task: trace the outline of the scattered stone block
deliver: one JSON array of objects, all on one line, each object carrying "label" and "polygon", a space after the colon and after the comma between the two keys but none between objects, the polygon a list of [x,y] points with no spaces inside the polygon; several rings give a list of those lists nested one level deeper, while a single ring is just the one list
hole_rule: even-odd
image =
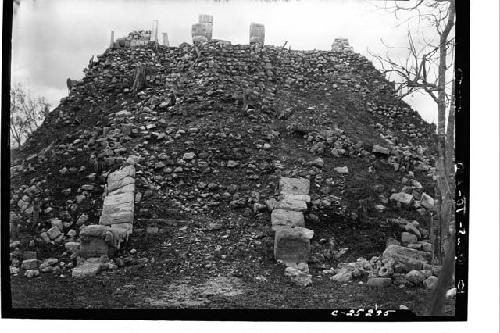
[{"label": "scattered stone block", "polygon": [[25,259],[27,260],[23,260],[21,267],[22,269],[27,270],[31,270],[38,269],[40,265],[40,260],[36,259]]},{"label": "scattered stone block", "polygon": [[271,215],[271,221],[273,230],[283,227],[305,227],[304,215],[300,212],[281,209],[274,209]]},{"label": "scattered stone block", "polygon": [[308,195],[309,193],[310,183],[308,179],[302,178],[295,178],[281,177],[279,182],[280,190],[281,194],[286,195]]},{"label": "scattered stone block", "polygon": [[291,197],[284,197],[283,199],[279,201],[275,208],[280,209],[296,211],[303,211],[307,210],[307,206],[306,202],[302,200],[298,200]]},{"label": "scattered stone block", "polygon": [[313,231],[308,229],[299,227],[293,228],[288,228],[284,227],[277,230],[275,235],[274,252],[275,259],[283,263],[294,263],[307,262],[310,252],[310,246],[309,241],[313,236]]}]

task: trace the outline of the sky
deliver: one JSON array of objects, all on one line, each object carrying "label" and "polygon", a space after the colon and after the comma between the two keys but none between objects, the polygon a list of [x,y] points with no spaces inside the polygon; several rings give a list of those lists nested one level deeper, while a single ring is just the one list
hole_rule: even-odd
[{"label": "sky", "polygon": [[[286,41],[295,50],[329,50],[335,37],[346,37],[355,51],[371,58],[370,53],[383,55],[388,54],[395,59],[403,57],[406,53],[408,28],[414,33],[418,42],[422,37],[431,38],[435,33],[424,24],[406,22],[407,17],[395,15],[381,8],[383,3],[379,0],[322,0],[258,1],[232,0],[228,1],[192,0],[106,0],[21,0],[20,5],[16,7],[13,20],[11,79],[13,84],[22,83],[32,94],[46,97],[53,108],[57,106],[60,99],[67,95],[66,78],[81,79],[91,56],[102,54],[109,44],[111,30],[115,30],[115,38],[122,37],[134,30],[151,29],[153,20],[159,20],[159,32],[167,32],[171,47],[186,41],[191,43],[191,24],[196,23],[199,14],[209,14],[214,16],[213,38],[227,40],[235,44],[247,44],[250,22],[263,23],[266,29],[265,44],[282,45]],[[427,96],[418,93],[405,99],[426,121],[437,122],[437,105]]]}]

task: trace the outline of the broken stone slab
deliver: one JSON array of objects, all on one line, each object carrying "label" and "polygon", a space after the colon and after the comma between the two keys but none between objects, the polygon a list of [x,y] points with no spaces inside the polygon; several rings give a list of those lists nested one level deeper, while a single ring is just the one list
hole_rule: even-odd
[{"label": "broken stone slab", "polygon": [[398,192],[400,193],[395,193],[391,195],[390,200],[393,200],[402,204],[405,205],[410,206],[413,201],[414,197],[410,194],[409,194],[402,192]]},{"label": "broken stone slab", "polygon": [[108,183],[108,185],[115,182],[119,181],[125,178],[126,177],[130,177],[134,178],[135,176],[135,169],[132,165],[128,165],[120,169],[109,174],[107,179]]},{"label": "broken stone slab", "polygon": [[428,263],[432,256],[428,253],[405,247],[397,245],[389,245],[382,254],[381,259],[393,259],[396,264],[400,264],[404,267],[406,271],[410,271],[415,269],[419,270],[423,268],[423,265]]},{"label": "broken stone slab", "polygon": [[108,179],[108,183],[107,188],[108,193],[119,189],[124,187],[128,185],[132,185],[135,184],[135,179],[132,177],[127,176],[122,179],[112,181]]},{"label": "broken stone slab", "polygon": [[302,178],[297,178],[281,177],[279,182],[280,192],[286,195],[309,195],[310,182],[308,179]]},{"label": "broken stone slab", "polygon": [[283,194],[283,198],[285,198],[293,200],[303,201],[307,203],[311,202],[311,199],[309,195],[305,195],[289,194]]},{"label": "broken stone slab", "polygon": [[70,241],[65,243],[65,249],[70,252],[72,253],[76,253],[79,252],[80,246],[80,242],[72,242]]},{"label": "broken stone slab", "polygon": [[280,209],[274,209],[271,215],[272,228],[275,230],[282,227],[305,227],[305,222],[303,214],[300,212],[288,210]]},{"label": "broken stone slab", "polygon": [[122,193],[113,195],[109,195],[105,197],[103,204],[104,205],[112,205],[120,203],[134,203],[134,193],[132,192],[128,192],[126,193]]},{"label": "broken stone slab", "polygon": [[135,189],[135,184],[129,184],[112,191],[110,191],[106,194],[109,196],[116,195],[124,193],[134,193]]},{"label": "broken stone slab", "polygon": [[372,152],[372,153],[376,153],[385,155],[389,155],[390,153],[389,149],[381,146],[379,145],[373,145]]},{"label": "broken stone slab", "polygon": [[72,270],[72,277],[75,278],[82,278],[94,276],[98,274],[101,270],[101,263],[99,262],[91,262],[85,261],[83,264],[76,267]]},{"label": "broken stone slab", "polygon": [[107,215],[121,213],[128,213],[133,214],[134,208],[134,203],[132,202],[119,202],[121,203],[117,203],[109,205],[103,205],[102,214],[103,215]]},{"label": "broken stone slab", "polygon": [[427,209],[432,211],[435,209],[434,200],[434,199],[425,193],[423,193],[422,196],[420,203],[420,205]]},{"label": "broken stone slab", "polygon": [[283,199],[279,201],[275,207],[275,208],[280,209],[298,211],[303,211],[307,210],[307,206],[306,202],[302,200],[298,200],[288,197],[284,197]]},{"label": "broken stone slab", "polygon": [[307,262],[310,251],[310,246],[309,239],[313,238],[314,231],[300,227],[291,228],[287,227],[283,227],[276,230],[274,245],[274,255],[276,260],[285,264]]},{"label": "broken stone slab", "polygon": [[115,224],[119,224],[128,223],[133,224],[134,218],[134,216],[133,211],[121,211],[116,213],[101,215],[99,222],[100,225],[109,226]]}]

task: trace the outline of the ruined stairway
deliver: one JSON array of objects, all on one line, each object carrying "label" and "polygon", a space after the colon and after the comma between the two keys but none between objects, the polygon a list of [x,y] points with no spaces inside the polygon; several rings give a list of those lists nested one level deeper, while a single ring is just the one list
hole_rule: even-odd
[{"label": "ruined stairway", "polygon": [[109,258],[115,256],[127,241],[133,230],[134,214],[135,170],[134,165],[128,165],[116,171],[109,174],[107,178],[107,182],[104,193],[104,199],[101,217],[98,225],[91,225],[83,227],[80,232],[80,238],[79,265],[72,270],[72,277],[82,277],[95,275],[102,270],[110,268]]},{"label": "ruined stairway", "polygon": [[286,266],[285,275],[290,276],[293,282],[303,286],[306,286],[312,283],[311,277],[307,263],[310,252],[310,240],[313,236],[313,231],[305,228],[305,221],[303,213],[307,208],[307,203],[310,202],[309,190],[310,184],[309,180],[302,178],[295,178],[281,177],[279,185],[280,189],[280,199],[275,205],[271,215],[272,228],[275,232],[274,249],[274,255],[276,260]]}]

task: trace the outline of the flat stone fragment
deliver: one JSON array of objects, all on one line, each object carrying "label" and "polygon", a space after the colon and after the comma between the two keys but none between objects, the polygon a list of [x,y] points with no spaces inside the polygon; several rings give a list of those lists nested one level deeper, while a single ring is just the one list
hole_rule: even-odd
[{"label": "flat stone fragment", "polygon": [[294,263],[307,262],[309,257],[310,249],[309,239],[313,237],[313,231],[308,229],[299,227],[295,228],[288,228],[284,227],[277,230],[275,235],[274,252],[275,259],[286,264],[289,263]]},{"label": "flat stone fragment", "polygon": [[273,231],[277,228],[284,227],[305,227],[305,222],[303,214],[300,212],[293,211],[281,209],[274,209],[271,215],[271,219]]},{"label": "flat stone fragment", "polygon": [[392,281],[391,278],[376,277],[374,278],[370,278],[367,282],[367,286],[382,288],[390,286]]},{"label": "flat stone fragment", "polygon": [[275,207],[275,208],[288,210],[299,211],[303,211],[307,210],[307,205],[305,201],[299,200],[294,199],[289,197],[286,197],[281,200],[278,203]]},{"label": "flat stone fragment", "polygon": [[95,262],[89,262],[85,261],[82,265],[75,267],[72,271],[72,277],[75,278],[82,278],[87,277],[94,276],[100,272],[101,268],[101,263]]},{"label": "flat stone fragment", "polygon": [[310,183],[308,179],[302,178],[295,178],[281,177],[279,182],[280,192],[283,194],[307,195],[309,194]]}]

